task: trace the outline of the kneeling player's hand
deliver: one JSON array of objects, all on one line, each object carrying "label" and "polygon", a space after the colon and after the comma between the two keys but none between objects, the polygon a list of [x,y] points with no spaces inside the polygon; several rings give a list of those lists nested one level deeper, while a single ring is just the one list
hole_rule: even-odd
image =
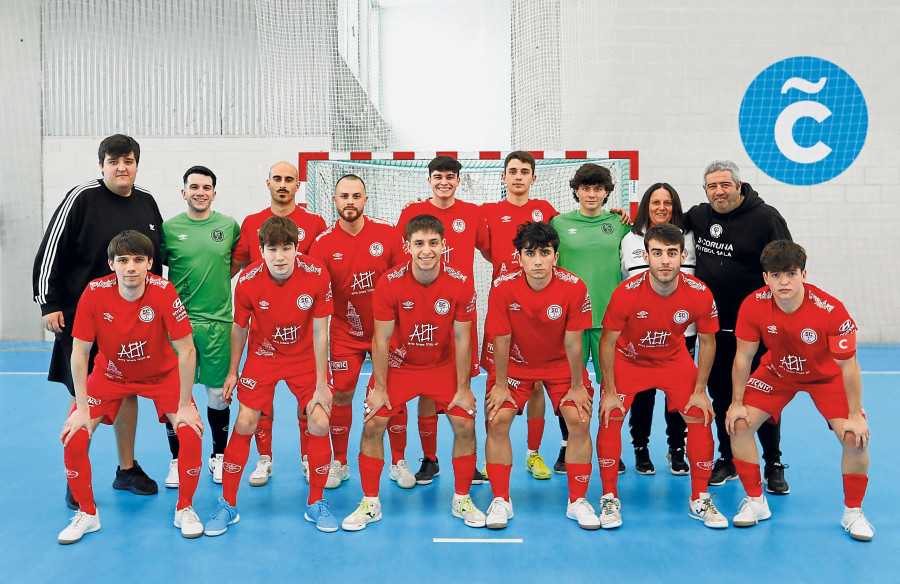
[{"label": "kneeling player's hand", "polygon": [[749,424],[749,415],[746,407],[742,404],[731,403],[727,411],[725,423],[727,433],[732,436],[736,434],[736,430],[735,426],[738,421],[742,419]]},{"label": "kneeling player's hand", "polygon": [[601,397],[600,405],[598,414],[604,427],[608,427],[610,418],[614,410],[618,410],[621,411],[623,417],[627,413],[621,400],[615,392],[603,391]]},{"label": "kneeling player's hand", "polygon": [[491,421],[502,407],[504,403],[510,402],[518,410],[518,405],[511,395],[508,385],[500,386],[495,384],[485,399],[486,409],[486,414]]},{"label": "kneeling player's hand", "polygon": [[870,436],[866,418],[860,413],[856,414],[852,414],[844,422],[841,434],[843,438],[848,432],[853,434],[855,438],[855,444],[857,448],[862,449],[867,448]]},{"label": "kneeling player's hand", "polygon": [[92,433],[90,422],[91,421],[89,408],[76,408],[69,416],[66,421],[62,430],[61,437],[64,446],[67,446],[69,442],[76,432],[83,428],[88,432],[89,438]]},{"label": "kneeling player's hand", "polygon": [[203,422],[197,409],[191,404],[179,406],[178,411],[176,413],[173,425],[176,429],[182,424],[187,425],[193,429],[198,436],[202,438],[203,430]]}]

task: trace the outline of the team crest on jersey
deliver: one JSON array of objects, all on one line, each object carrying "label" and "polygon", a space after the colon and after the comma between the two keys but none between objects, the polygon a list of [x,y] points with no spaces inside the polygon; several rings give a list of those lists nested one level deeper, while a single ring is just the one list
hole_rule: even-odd
[{"label": "team crest on jersey", "polygon": [[603,223],[601,227],[601,231],[605,234],[610,235],[608,234],[612,234],[614,229],[612,225],[608,223]]},{"label": "team crest on jersey", "polygon": [[817,334],[814,330],[809,328],[806,328],[801,331],[800,336],[801,340],[807,344],[814,344],[817,340]]},{"label": "team crest on jersey", "polygon": [[543,219],[543,215],[541,211],[539,210],[533,210],[531,216],[534,222],[541,222]]},{"label": "team crest on jersey", "polygon": [[719,238],[723,233],[723,229],[721,225],[717,224],[713,224],[710,228],[709,232],[711,236],[715,238]]},{"label": "team crest on jersey", "polygon": [[401,306],[405,309],[410,310],[414,308],[414,302],[412,301],[404,301]]},{"label": "team crest on jersey", "polygon": [[214,229],[210,234],[211,237],[213,241],[218,242],[222,242],[224,239],[224,235],[223,231],[219,229]]},{"label": "team crest on jersey", "polygon": [[107,312],[104,312],[103,315],[104,320],[105,320],[108,322],[112,322],[113,320],[113,315]]},{"label": "team crest on jersey", "polygon": [[305,230],[299,227],[298,228],[298,241],[303,241],[305,238]]},{"label": "team crest on jersey", "polygon": [[300,309],[304,310],[308,310],[312,306],[313,302],[312,297],[307,294],[302,294],[304,295],[299,296],[297,300],[297,305]]},{"label": "team crest on jersey", "polygon": [[457,218],[452,223],[452,228],[456,233],[461,233],[465,230],[466,226],[464,220]]},{"label": "team crest on jersey", "polygon": [[563,310],[559,305],[554,304],[548,307],[546,313],[548,317],[552,320],[556,320],[562,316]]},{"label": "team crest on jersey", "polygon": [[689,317],[689,313],[684,310],[678,310],[674,315],[673,320],[679,324],[683,324],[688,321]]},{"label": "team crest on jersey", "polygon": [[151,307],[145,306],[140,310],[139,317],[141,321],[149,323],[155,318],[155,314]]},{"label": "team crest on jersey", "polygon": [[384,248],[382,244],[378,242],[375,242],[370,245],[369,250],[370,254],[374,257],[378,257],[382,255],[384,251]]},{"label": "team crest on jersey", "polygon": [[448,313],[450,309],[450,303],[445,299],[438,299],[435,303],[434,308],[437,314],[443,315]]}]

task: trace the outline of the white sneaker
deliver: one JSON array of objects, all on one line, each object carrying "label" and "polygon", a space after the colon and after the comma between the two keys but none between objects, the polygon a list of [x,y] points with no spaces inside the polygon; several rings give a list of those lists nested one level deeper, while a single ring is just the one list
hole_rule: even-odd
[{"label": "white sneaker", "polygon": [[486,527],[490,529],[502,529],[506,527],[509,519],[514,518],[512,502],[508,501],[501,497],[493,498],[493,500],[488,508],[485,523]]},{"label": "white sneaker", "polygon": [[845,507],[841,524],[844,529],[850,534],[851,538],[861,541],[872,541],[875,531],[871,524],[867,521],[860,507],[853,508]]},{"label": "white sneaker", "polygon": [[302,471],[307,484],[309,484],[309,466],[308,459],[307,455],[302,455]]},{"label": "white sneaker", "polygon": [[465,525],[476,528],[486,527],[486,515],[477,508],[469,495],[462,495],[454,494],[452,501],[451,510],[453,516],[464,520]]},{"label": "white sneaker", "polygon": [[595,530],[601,527],[600,521],[594,509],[586,499],[582,497],[573,502],[568,502],[566,513],[567,518],[576,520],[581,528],[588,530]]},{"label": "white sneaker", "polygon": [[749,527],[755,525],[760,521],[765,520],[771,517],[771,513],[765,495],[758,497],[747,497],[743,499],[740,505],[738,514],[734,516],[732,521],[735,527]]},{"label": "white sneaker", "polygon": [[216,454],[208,459],[208,471],[212,474],[214,483],[217,484],[222,484],[222,479],[224,460],[224,454]]},{"label": "white sneaker", "polygon": [[262,486],[267,484],[273,468],[272,457],[267,455],[260,455],[255,470],[250,475],[248,480],[251,486]]},{"label": "white sneaker", "polygon": [[193,509],[191,505],[182,509],[176,509],[174,517],[174,526],[181,529],[182,535],[186,538],[197,538],[203,535],[204,527],[197,514]]},{"label": "white sneaker", "polygon": [[358,531],[363,529],[370,523],[378,521],[382,519],[381,506],[380,501],[378,497],[366,497],[364,496],[358,507],[353,513],[343,520],[341,527],[346,531]]},{"label": "white sneaker", "polygon": [[600,506],[601,510],[599,516],[600,526],[604,529],[612,529],[622,525],[621,510],[621,505],[619,499],[615,497],[612,493],[606,493],[600,500]]},{"label": "white sneaker", "polygon": [[390,479],[396,482],[400,488],[406,489],[410,489],[416,486],[416,479],[405,460],[399,460],[397,464],[390,467]]},{"label": "white sneaker", "polygon": [[327,489],[336,489],[345,481],[349,480],[349,465],[342,464],[335,459],[331,464],[325,487]]},{"label": "white sneaker", "polygon": [[709,493],[700,493],[699,498],[689,501],[690,516],[703,522],[706,527],[718,529],[728,528],[729,523],[726,517],[718,511],[713,502]]},{"label": "white sneaker", "polygon": [[70,521],[70,525],[61,531],[58,537],[58,542],[65,545],[74,543],[80,541],[84,534],[95,532],[100,529],[99,512],[93,515],[88,514],[82,511],[77,511]]},{"label": "white sneaker", "polygon": [[170,461],[168,474],[165,480],[165,484],[166,488],[179,488],[178,459],[174,459]]}]

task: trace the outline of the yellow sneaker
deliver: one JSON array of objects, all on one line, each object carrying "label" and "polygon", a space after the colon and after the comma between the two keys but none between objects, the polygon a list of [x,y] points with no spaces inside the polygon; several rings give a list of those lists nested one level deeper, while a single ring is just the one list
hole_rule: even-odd
[{"label": "yellow sneaker", "polygon": [[488,474],[487,468],[487,464],[485,461],[481,474],[484,481],[489,481],[490,480]]},{"label": "yellow sneaker", "polygon": [[536,479],[543,480],[550,479],[552,474],[549,468],[545,463],[539,452],[535,451],[528,455],[526,462],[526,468]]}]

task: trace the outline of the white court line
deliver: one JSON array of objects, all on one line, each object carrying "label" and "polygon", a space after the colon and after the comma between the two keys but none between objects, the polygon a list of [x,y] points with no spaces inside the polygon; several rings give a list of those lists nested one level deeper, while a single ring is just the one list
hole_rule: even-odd
[{"label": "white court line", "polygon": [[523,539],[491,539],[469,538],[433,538],[433,543],[487,543],[491,544],[504,543],[523,543]]},{"label": "white court line", "polygon": [[45,375],[48,373],[44,372],[0,372],[0,375]]}]

